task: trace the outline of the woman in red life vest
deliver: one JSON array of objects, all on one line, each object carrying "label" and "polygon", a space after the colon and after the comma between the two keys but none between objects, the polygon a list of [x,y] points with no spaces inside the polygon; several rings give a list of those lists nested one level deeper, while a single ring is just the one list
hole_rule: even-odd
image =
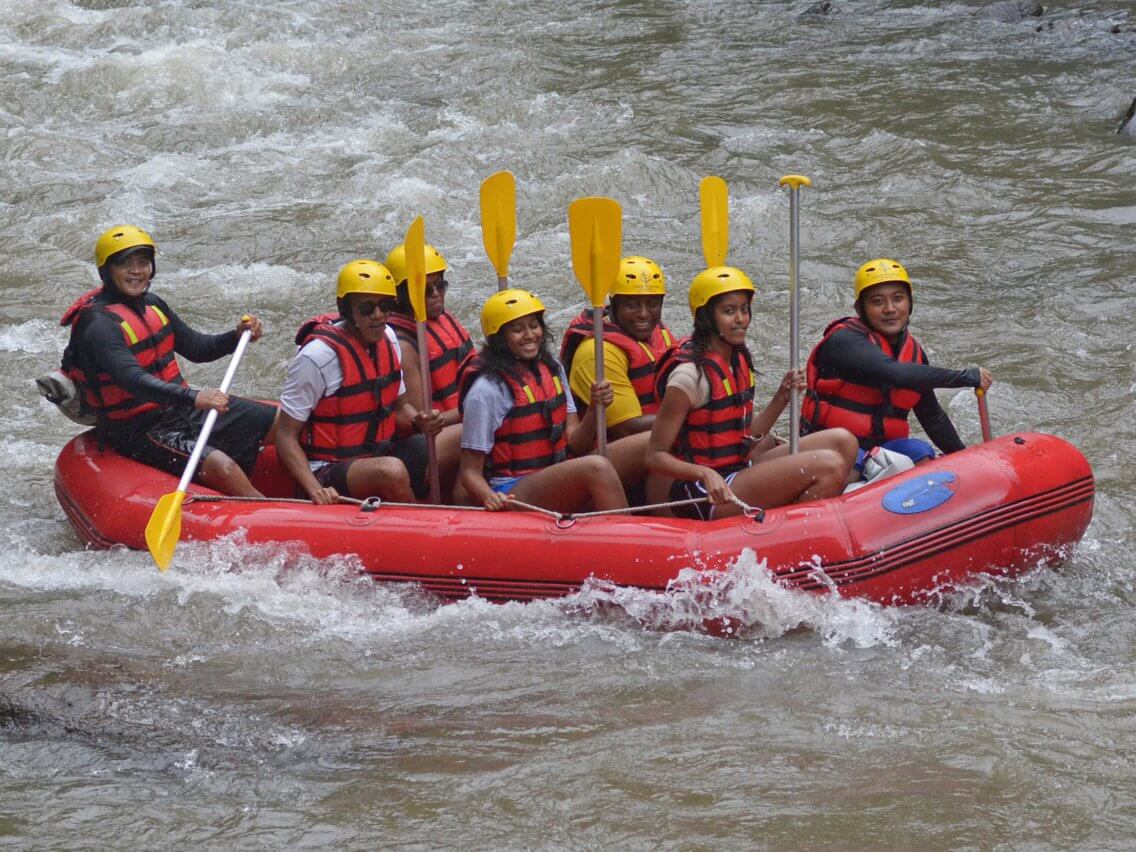
[{"label": "woman in red life vest", "polygon": [[[282,393],[277,443],[279,456],[301,489],[317,504],[335,503],[341,494],[361,499],[373,496],[400,502],[411,502],[427,492],[427,454],[424,434],[438,434],[444,425],[440,411],[420,411],[408,399],[402,376],[398,340],[386,321],[395,304],[396,285],[389,271],[376,261],[364,259],[346,264],[338,273],[336,294],[339,317],[324,315],[304,324],[296,340],[301,347],[289,365]],[[452,482],[455,471],[440,468],[442,483]],[[419,433],[400,440],[398,434],[412,431]]]},{"label": "woman in red life vest", "polygon": [[95,259],[103,286],[80,297],[64,315],[62,323],[73,328],[62,367],[81,389],[86,407],[96,412],[99,436],[122,455],[177,476],[183,472],[209,409],[219,413],[194,480],[223,492],[241,496],[261,496],[248,479],[262,444],[272,443],[275,407],[208,389],[194,389],[182,378],[175,353],[195,362],[213,361],[233,353],[241,333],[247,328],[255,341],[262,335],[261,323],[254,317],[242,318],[233,331],[213,335],[203,334],[190,327],[149,287],[156,271],[154,240],[143,230],[128,224],[109,228],[96,242]]},{"label": "woman in red life vest", "polygon": [[[604,410],[608,433],[613,440],[650,431],[659,404],[655,396],[654,379],[657,362],[674,341],[670,331],[660,319],[666,290],[663,272],[655,262],[645,257],[631,256],[622,259],[618,276],[610,291],[609,307],[605,310],[604,337],[604,375],[613,386],[614,402]],[[587,309],[570,323],[565,333],[560,353],[560,361],[568,370],[570,386],[578,409],[582,411],[587,407],[582,402],[595,380],[596,366],[592,311]]]},{"label": "woman in red life vest", "polygon": [[[463,372],[461,382],[463,425],[460,480],[473,502],[492,510],[504,509],[512,498],[562,512],[575,512],[586,506],[599,510],[627,507],[627,501],[617,470],[607,458],[589,454],[596,438],[595,405],[581,419],[576,416],[563,368],[550,351],[550,337],[544,321],[544,304],[528,291],[510,289],[492,295],[482,308],[481,321],[486,341],[472,364]],[[606,405],[613,399],[609,382],[595,384],[589,401]],[[580,457],[568,458],[569,449]]]},{"label": "woman in red life vest", "polygon": [[934,449],[926,441],[909,438],[908,415],[913,411],[931,440],[946,454],[965,447],[935,395],[934,387],[974,387],[986,390],[992,382],[992,374],[982,366],[957,371],[930,366],[924,350],[907,328],[913,305],[912,283],[905,268],[897,261],[881,258],[864,263],[856,273],[854,288],[856,317],[845,317],[831,323],[807,360],[807,389],[802,406],[801,434],[841,426],[855,434],[863,451],[878,446],[901,452],[916,462],[935,457]]},{"label": "woman in red life vest", "polygon": [[787,372],[769,404],[755,416],[753,410],[755,375],[745,336],[751,320],[750,308],[755,289],[747,275],[737,268],[711,267],[694,278],[688,296],[695,325],[690,340],[666,356],[661,364],[656,385],[662,400],[650,437],[646,464],[652,473],[675,478],[670,495],[676,500],[707,496],[710,502],[683,507],[678,514],[709,520],[738,514],[741,510],[731,499],[735,495],[747,504],[770,507],[840,495],[856,455],[856,440],[841,428],[820,433],[800,442],[800,452],[789,457],[787,444],[769,448],[763,439],[788,403],[792,387],[804,387],[803,370]]}]

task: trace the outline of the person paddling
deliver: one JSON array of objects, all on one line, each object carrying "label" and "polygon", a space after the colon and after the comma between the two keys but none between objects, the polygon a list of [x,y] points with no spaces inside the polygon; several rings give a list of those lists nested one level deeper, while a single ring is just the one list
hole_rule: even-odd
[{"label": "person paddling", "polygon": [[191,387],[182,376],[176,354],[198,363],[213,361],[234,353],[241,333],[248,328],[254,341],[262,336],[262,325],[255,316],[243,316],[234,330],[210,336],[188,326],[168,304],[149,289],[156,272],[156,243],[146,231],[130,224],[107,229],[95,243],[95,259],[102,287],[86,292],[64,313],[61,323],[72,328],[62,368],[79,386],[86,407],[96,413],[98,435],[121,455],[178,476],[182,475],[209,409],[219,413],[194,480],[229,495],[262,496],[249,479],[261,446],[272,441],[276,411],[273,406],[227,394],[216,389]]},{"label": "person paddling", "polygon": [[[604,409],[609,436],[614,440],[650,430],[658,407],[654,386],[655,369],[659,359],[674,343],[673,335],[660,318],[666,291],[663,270],[651,259],[639,256],[622,257],[618,276],[610,290],[603,331],[604,376],[611,383],[614,396],[612,404]],[[565,333],[560,352],[560,361],[568,368],[570,385],[578,411],[587,410],[584,402],[596,377],[596,356],[592,312],[589,307],[570,323]]]},{"label": "person paddling", "polygon": [[662,401],[650,434],[646,463],[650,472],[675,479],[670,495],[674,501],[708,496],[710,502],[679,507],[678,515],[706,520],[736,515],[742,510],[731,498],[765,508],[840,495],[856,454],[856,439],[844,429],[826,430],[802,440],[797,454],[789,456],[787,444],[776,445],[766,437],[789,401],[791,388],[804,386],[803,370],[787,371],[768,406],[754,416],[755,371],[746,340],[755,288],[748,276],[736,267],[721,266],[708,268],[694,278],[689,289],[689,303],[694,322],[691,338],[662,358],[655,383]]},{"label": "person paddling", "polygon": [[922,346],[909,332],[908,326],[913,307],[913,286],[905,267],[894,259],[878,258],[861,265],[854,279],[855,317],[844,317],[831,322],[807,359],[807,387],[802,404],[801,435],[839,426],[852,431],[864,451],[878,446],[905,454],[917,463],[936,456],[929,442],[909,437],[909,415],[912,411],[925,431],[941,452],[950,453],[966,448],[950,419],[937,400],[934,388],[972,387],[988,390],[994,378],[983,366],[957,370],[932,367]]},{"label": "person paddling", "polygon": [[[280,458],[303,492],[316,504],[336,503],[340,495],[361,499],[374,496],[398,502],[411,502],[426,495],[427,455],[424,433],[436,434],[444,427],[441,411],[419,411],[409,400],[403,378],[398,341],[388,319],[396,303],[396,283],[386,267],[374,260],[362,259],[347,263],[338,273],[336,291],[338,315],[324,314],[302,324],[296,338],[300,349],[289,365],[282,392],[277,444]],[[452,483],[455,470],[439,471]]]},{"label": "person paddling", "polygon": [[[531,292],[509,288],[490,297],[483,306],[480,319],[486,342],[461,376],[460,402],[463,414],[460,480],[473,502],[494,511],[506,508],[511,498],[561,512],[575,512],[587,506],[597,510],[627,507],[628,503],[615,466],[604,456],[588,455],[596,440],[596,404],[610,405],[613,395],[610,382],[595,383],[588,398],[594,404],[582,418],[578,418],[562,366],[552,354],[543,303]],[[580,457],[568,458],[569,449]]]}]

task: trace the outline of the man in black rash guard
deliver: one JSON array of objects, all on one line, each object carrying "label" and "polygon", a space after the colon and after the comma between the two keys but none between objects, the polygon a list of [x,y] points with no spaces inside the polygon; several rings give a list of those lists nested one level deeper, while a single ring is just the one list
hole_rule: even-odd
[{"label": "man in black rash guard", "polygon": [[965,448],[951,420],[936,398],[934,388],[974,387],[986,390],[992,382],[992,374],[982,366],[958,370],[932,367],[922,347],[907,329],[913,302],[910,278],[900,263],[882,257],[862,265],[855,279],[856,317],[845,317],[830,324],[807,361],[808,388],[802,408],[802,434],[841,425],[854,433],[865,451],[877,445],[900,452],[917,462],[934,457],[934,449],[925,441],[908,437],[908,415],[911,411],[939,450],[948,454]]},{"label": "man in black rash guard", "polygon": [[72,326],[71,339],[64,357],[64,367],[79,381],[87,407],[97,412],[99,436],[122,455],[179,476],[183,471],[209,409],[219,413],[196,476],[197,481],[223,492],[243,496],[261,496],[248,479],[262,443],[271,443],[276,410],[273,406],[228,395],[216,389],[194,389],[181,376],[175,353],[195,362],[211,362],[233,353],[242,330],[251,329],[253,341],[262,335],[261,323],[254,317],[243,317],[234,331],[209,336],[189,327],[161,298],[148,291],[155,271],[155,243],[145,231],[132,226],[118,226],[105,232],[96,244],[96,261],[104,287],[84,294],[64,315],[63,324]]}]

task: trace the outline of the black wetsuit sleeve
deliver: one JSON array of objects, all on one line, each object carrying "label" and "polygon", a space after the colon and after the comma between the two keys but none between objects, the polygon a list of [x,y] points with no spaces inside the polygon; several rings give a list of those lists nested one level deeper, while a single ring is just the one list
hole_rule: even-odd
[{"label": "black wetsuit sleeve", "polygon": [[935,388],[980,387],[980,377],[978,367],[961,370],[944,369],[924,364],[900,362],[888,356],[863,335],[847,329],[838,329],[825,343],[818,354],[818,371],[822,378],[838,377],[859,384],[881,387],[906,388],[923,391]]},{"label": "black wetsuit sleeve", "polygon": [[85,361],[91,361],[96,368],[110,375],[116,384],[144,401],[186,408],[193,407],[197,390],[164,381],[147,372],[129,350],[118,323],[109,315],[96,311],[89,311],[78,320],[77,333],[81,342],[81,358]]},{"label": "black wetsuit sleeve", "polygon": [[939,402],[933,390],[926,390],[912,411],[931,440],[943,453],[952,453],[966,448],[951,420]]},{"label": "black wetsuit sleeve", "polygon": [[169,320],[174,336],[176,353],[195,363],[211,362],[232,353],[235,349],[239,339],[239,333],[235,330],[218,334],[205,334],[194,329],[187,324],[159,297],[152,297],[153,301],[166,315]]}]

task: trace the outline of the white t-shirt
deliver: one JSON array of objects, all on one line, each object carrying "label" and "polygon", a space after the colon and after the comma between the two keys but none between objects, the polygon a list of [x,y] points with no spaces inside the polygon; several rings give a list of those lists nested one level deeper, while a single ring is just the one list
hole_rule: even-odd
[{"label": "white t-shirt", "polygon": [[[316,338],[305,342],[289,364],[280,397],[280,410],[297,421],[306,422],[321,399],[332,395],[342,386],[343,374],[336,351],[323,340]],[[399,344],[393,328],[388,325],[384,332],[394,351],[396,362],[399,357]],[[316,471],[329,463],[325,461],[310,461],[311,470]],[[400,369],[399,394],[406,394],[406,388]],[[338,328],[343,328],[343,320],[333,324]]]}]

